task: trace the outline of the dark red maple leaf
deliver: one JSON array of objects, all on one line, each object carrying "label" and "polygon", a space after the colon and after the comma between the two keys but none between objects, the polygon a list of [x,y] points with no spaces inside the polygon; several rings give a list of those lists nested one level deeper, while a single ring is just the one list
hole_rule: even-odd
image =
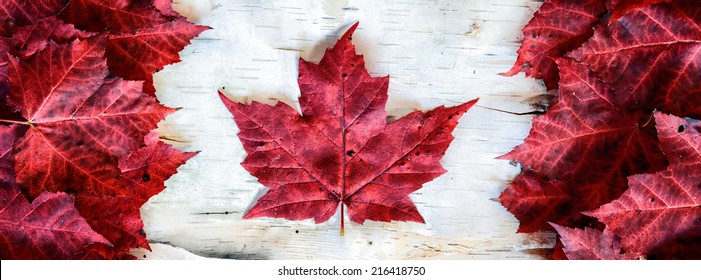
[{"label": "dark red maple leaf", "polygon": [[166,65],[179,62],[180,58],[178,54],[184,47],[190,44],[190,39],[198,35],[209,27],[194,25],[182,19],[175,21],[153,26],[148,29],[140,30],[133,33],[114,35],[109,37],[106,54],[108,59],[109,72],[129,80],[145,80],[144,91],[148,93],[154,93],[152,73],[161,70]]},{"label": "dark red maple leaf", "polygon": [[593,37],[580,48],[572,52],[570,56],[590,67],[599,77],[616,90],[615,102],[623,108],[633,108],[641,107],[650,111],[657,109],[667,113],[697,118],[701,117],[701,72],[701,5],[695,0],[677,0],[672,2],[652,5],[628,13],[612,24],[597,29]]},{"label": "dark red maple leaf", "polygon": [[553,249],[552,258],[554,260],[568,260],[568,259],[565,252],[564,251],[564,245],[560,239],[558,239],[555,244]]},{"label": "dark red maple leaf", "polygon": [[0,126],[0,150],[0,187],[10,189],[12,185],[13,187],[16,186],[16,182],[14,168],[14,157],[12,153],[12,147],[16,139],[20,137],[23,132],[21,127],[17,125],[11,125],[9,126]]},{"label": "dark red maple leaf", "polygon": [[567,52],[575,49],[593,35],[592,27],[600,23],[600,16],[606,13],[605,0],[588,0],[582,1],[560,0],[546,0],[523,30],[524,39],[518,53],[518,58],[511,70],[503,75],[512,76],[524,71],[528,77],[543,79],[548,89],[556,88],[559,79],[556,59]]},{"label": "dark red maple leaf", "polygon": [[563,227],[556,224],[552,224],[559,234],[564,245],[564,251],[568,259],[573,260],[630,260],[639,258],[630,252],[625,252],[621,247],[619,238],[611,232],[607,230],[601,232],[591,228],[578,229]]},{"label": "dark red maple leaf", "polygon": [[128,80],[145,80],[144,92],[154,95],[153,73],[162,69],[166,65],[181,61],[177,53],[190,43],[190,40],[209,28],[205,26],[199,26],[191,23],[170,9],[170,1],[124,0],[73,0],[61,14],[61,18],[84,30],[97,32],[107,30],[112,34],[108,38],[106,54],[110,73]]},{"label": "dark red maple leaf", "polygon": [[115,196],[82,194],[77,196],[75,204],[80,213],[85,217],[92,228],[115,245],[108,250],[118,255],[127,253],[129,249],[138,247],[148,249],[150,248],[143,230],[143,223],[140,217],[140,208],[151,197],[161,192],[164,188],[164,182],[175,173],[178,167],[197,154],[192,152],[181,152],[160,141],[156,133],[150,133],[145,138],[146,146],[119,157],[122,185],[128,191],[128,195]]},{"label": "dark red maple leaf", "polygon": [[97,34],[76,29],[73,25],[65,23],[55,17],[49,17],[44,19],[39,20],[33,25],[15,28],[13,31],[12,37],[8,40],[9,44],[9,48],[5,51],[21,58],[27,58],[36,53],[46,48],[50,41],[60,44],[69,43],[76,39],[84,40]]},{"label": "dark red maple leaf", "polygon": [[10,35],[12,26],[23,26],[30,25],[43,18],[55,15],[65,6],[68,0],[34,0],[30,1],[24,0],[0,0],[0,36]]},{"label": "dark red maple leaf", "polygon": [[9,67],[9,61],[8,52],[10,48],[9,39],[0,37],[0,119],[14,119],[10,110],[6,103],[6,99],[9,94],[8,69]]},{"label": "dark red maple leaf", "polygon": [[95,32],[99,32],[107,30],[115,34],[132,32],[170,21],[170,18],[163,15],[149,3],[151,1],[113,0],[71,0],[64,10],[61,13],[61,17],[68,22],[75,24],[79,29]]},{"label": "dark red maple leaf", "polygon": [[610,6],[611,14],[610,23],[618,19],[624,15],[636,9],[645,7],[654,4],[664,2],[669,2],[673,0],[610,0]]},{"label": "dark red maple leaf", "polygon": [[516,177],[502,193],[499,198],[500,203],[516,216],[520,223],[518,231],[526,233],[540,231],[549,227],[548,223],[552,221],[557,222],[567,222],[571,214],[562,215],[565,213],[571,213],[575,212],[570,209],[573,199],[567,192],[567,186],[565,182],[557,181],[550,181],[531,170],[525,170]]},{"label": "dark red maple leaf", "polygon": [[613,232],[620,236],[622,246],[628,250],[645,254],[653,251],[662,244],[680,238],[701,237],[701,167],[701,123],[655,112],[655,114],[661,146],[670,163],[668,169],[656,173],[632,175],[628,178],[630,188],[619,198],[593,211],[585,213],[599,219]]},{"label": "dark red maple leaf", "polygon": [[[556,183],[534,180],[524,181],[516,180],[505,193],[502,201],[507,202],[530,197],[540,197],[542,193],[562,195],[561,189],[566,195],[577,199],[555,203],[549,199],[527,200],[527,207],[506,206],[518,217],[526,217],[526,226],[522,230],[533,231],[549,229],[543,222],[550,221],[560,222],[580,217],[580,212],[593,209],[618,197],[625,189],[625,176],[663,169],[667,162],[658,147],[654,127],[644,125],[649,119],[644,112],[622,111],[612,102],[615,92],[602,81],[594,77],[594,73],[585,66],[570,59],[558,60],[560,70],[559,101],[549,109],[545,115],[534,119],[531,131],[524,143],[500,158],[518,161],[542,176],[560,181]],[[519,198],[512,197],[515,191]]]},{"label": "dark red maple leaf", "polygon": [[677,239],[669,240],[659,245],[653,250],[646,254],[646,259],[663,259],[700,260],[701,258],[701,236],[691,234],[687,237],[682,237]]},{"label": "dark red maple leaf", "polygon": [[[318,65],[299,59],[299,77],[301,114],[291,107],[279,102],[274,107],[256,102],[246,105],[231,101],[221,95],[223,101],[233,116],[240,130],[238,135],[248,155],[241,165],[270,189],[243,218],[278,217],[293,220],[314,219],[317,224],[329,220],[341,203],[341,217],[345,206],[352,221],[362,224],[365,220],[384,221],[424,221],[408,195],[417,190],[425,183],[445,173],[439,162],[452,139],[451,133],[460,118],[477,100],[451,108],[439,107],[428,112],[416,111],[390,124],[386,123],[385,103],[387,99],[388,77],[372,78],[366,70],[362,56],[355,53],[351,35],[357,27],[357,22],[342,36],[334,47],[327,51]],[[344,227],[341,219],[341,233]]]},{"label": "dark red maple leaf", "polygon": [[[701,237],[684,233],[661,232],[655,238],[666,244],[642,249],[632,246],[645,246],[644,240],[625,241],[628,237],[618,231],[606,228],[607,220],[597,221],[580,213],[594,209],[619,197],[637,177],[632,174],[656,172],[667,168],[667,161],[659,148],[660,142],[654,130],[656,120],[651,116],[656,110],[696,118],[701,116],[701,53],[701,6],[694,0],[604,0],[608,13],[603,12],[590,19],[592,23],[597,22],[592,37],[573,45],[567,52],[551,53],[548,60],[533,59],[532,54],[545,54],[536,50],[549,44],[538,44],[543,40],[539,35],[562,31],[557,24],[573,22],[568,28],[582,27],[580,18],[593,15],[585,12],[577,16],[567,14],[568,9],[554,9],[560,5],[578,5],[588,1],[545,1],[525,30],[541,31],[530,38],[526,37],[519,51],[519,61],[509,74],[516,74],[520,62],[527,61],[532,76],[544,79],[548,88],[553,88],[553,81],[560,79],[559,98],[543,116],[535,118],[532,130],[525,143],[501,158],[520,161],[525,169],[500,196],[500,202],[521,221],[520,233],[553,229],[546,221],[570,227],[590,227],[586,230],[563,229],[570,235],[563,234],[557,244],[569,237],[569,246],[586,238],[590,246],[606,245],[613,252],[611,239],[622,238],[621,254],[633,253],[637,256],[657,258],[692,258],[701,254],[694,245]],[[532,74],[536,69],[552,69],[555,60],[560,70],[552,75]],[[580,258],[583,254],[573,253],[569,258]],[[554,258],[562,255],[558,246]],[[600,7],[592,4],[586,8]]]}]

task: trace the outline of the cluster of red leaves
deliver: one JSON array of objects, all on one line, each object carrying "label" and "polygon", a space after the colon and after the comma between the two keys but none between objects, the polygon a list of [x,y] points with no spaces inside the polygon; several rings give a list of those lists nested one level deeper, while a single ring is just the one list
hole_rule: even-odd
[{"label": "cluster of red leaves", "polygon": [[531,232],[556,229],[560,236],[554,256],[578,259],[701,258],[701,125],[692,119],[701,119],[701,5],[695,0],[586,0],[546,0],[523,31],[525,36],[514,68],[506,74],[513,75],[523,70],[527,76],[543,79],[548,89],[557,89],[559,99],[545,114],[534,119],[531,131],[524,143],[500,158],[520,162],[524,170],[500,196],[500,202],[520,220],[519,232]]},{"label": "cluster of red leaves", "polygon": [[248,155],[241,165],[270,189],[243,218],[270,217],[283,218],[291,220],[314,219],[317,224],[331,219],[341,205],[341,234],[343,234],[343,210],[346,206],[352,222],[363,223],[367,220],[387,222],[394,221],[425,222],[408,195],[421,188],[423,184],[445,173],[439,161],[454,138],[451,134],[461,117],[477,100],[448,108],[442,106],[427,112],[416,111],[387,125],[386,103],[389,77],[372,78],[367,72],[362,55],[357,55],[352,42],[352,35],[358,24],[356,23],[343,35],[332,49],[328,49],[318,65],[300,58],[298,83],[301,93],[299,100],[302,110],[301,116],[294,108],[280,102],[273,106],[254,102],[249,105],[234,102],[221,95],[223,101],[234,117],[240,131],[238,135]]},{"label": "cluster of red leaves", "polygon": [[196,36],[207,28],[190,23],[171,9],[169,0],[0,0],[0,199],[0,259],[111,259],[133,258],[128,253],[131,248],[149,248],[140,214],[140,207],[151,197],[164,189],[164,181],[176,172],[177,167],[196,154],[181,152],[160,141],[156,133],[150,132],[166,116],[175,110],[159,105],[152,82],[152,74],[166,65],[179,61],[178,53]]}]

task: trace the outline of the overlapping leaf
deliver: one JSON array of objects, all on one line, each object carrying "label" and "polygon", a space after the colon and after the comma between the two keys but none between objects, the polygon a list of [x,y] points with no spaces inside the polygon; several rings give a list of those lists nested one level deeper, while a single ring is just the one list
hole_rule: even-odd
[{"label": "overlapping leaf", "polygon": [[3,198],[0,208],[0,231],[1,238],[0,245],[0,258],[5,259],[66,259],[81,251],[86,246],[97,243],[110,244],[106,239],[91,229],[87,222],[74,207],[72,197],[64,193],[43,193],[30,204],[18,188],[1,187],[0,194]]},{"label": "overlapping leaf", "polygon": [[559,234],[564,245],[564,251],[569,260],[627,260],[636,259],[635,255],[622,249],[620,245],[620,238],[615,235],[611,232],[607,230],[601,232],[591,228],[579,229],[567,228],[552,224]]},{"label": "overlapping leaf", "polygon": [[71,0],[61,13],[61,17],[68,22],[75,24],[79,29],[95,32],[107,30],[115,34],[126,33],[130,33],[142,29],[149,28],[156,25],[168,22],[170,19],[162,14],[149,3],[151,1],[115,0]]},{"label": "overlapping leaf", "polygon": [[33,25],[13,29],[12,37],[8,40],[9,46],[5,52],[11,53],[15,56],[23,58],[27,58],[36,53],[46,48],[50,41],[60,44],[69,43],[76,39],[84,40],[97,34],[98,33],[88,32],[76,29],[73,25],[65,23],[55,17],[49,17],[38,21]]},{"label": "overlapping leaf", "polygon": [[106,62],[104,56],[105,36],[100,36],[60,46],[50,42],[47,48],[26,61],[10,58],[10,71],[11,93],[8,99],[12,107],[16,108],[31,125],[26,135],[19,139],[15,145],[17,162],[17,179],[31,198],[36,197],[43,191],[67,191],[114,195],[124,194],[118,183],[119,171],[117,164],[117,157],[143,145],[143,138],[157,123],[174,110],[162,106],[155,99],[141,92],[141,82],[125,81],[119,78],[106,78]]},{"label": "overlapping leaf", "polygon": [[617,20],[624,15],[636,9],[646,7],[650,5],[659,3],[664,2],[669,2],[673,0],[610,0],[610,9],[612,15],[610,19],[611,22]]},{"label": "overlapping leaf", "polygon": [[68,1],[66,0],[35,0],[31,1],[23,0],[0,0],[0,36],[5,36],[10,35],[13,26],[23,26],[30,25],[41,19],[55,15],[64,7]]},{"label": "overlapping leaf", "polygon": [[0,126],[0,199],[0,242],[0,259],[44,259],[67,258],[78,252],[88,245],[97,243],[110,244],[106,239],[91,229],[84,218],[78,213],[73,204],[73,198],[63,193],[43,193],[30,204],[20,191],[18,186],[14,181],[14,159],[12,155],[12,145],[21,132],[22,128],[15,125],[10,126]]},{"label": "overlapping leaf", "polygon": [[152,73],[162,69],[166,65],[180,61],[178,52],[190,43],[190,40],[210,27],[194,25],[170,9],[170,1],[122,0],[76,0],[71,2],[61,14],[63,19],[85,30],[98,32],[109,29],[111,35],[108,39],[107,46],[108,65],[110,73],[128,80],[145,80],[144,92],[151,94],[155,93]]},{"label": "overlapping leaf", "polygon": [[[620,111],[613,103],[615,92],[602,81],[594,77],[592,72],[585,66],[569,59],[559,60],[561,80],[559,89],[560,93],[559,102],[552,106],[546,115],[535,118],[531,131],[525,142],[501,158],[521,162],[525,167],[535,170],[539,175],[527,172],[513,182],[501,198],[502,203],[511,211],[524,218],[525,225],[521,230],[530,232],[549,228],[544,222],[576,221],[580,216],[580,212],[595,208],[618,197],[625,189],[625,176],[663,169],[667,162],[658,147],[654,128],[645,122],[649,119],[643,112]],[[549,199],[527,200],[528,207],[520,207],[507,202],[541,196],[542,192],[558,196],[562,200],[554,201]],[[542,176],[559,182],[532,181],[533,176]],[[564,197],[577,198],[572,200]]]},{"label": "overlapping leaf", "polygon": [[476,100],[451,108],[439,107],[428,112],[414,112],[390,124],[386,123],[385,105],[387,98],[388,77],[373,78],[367,73],[362,56],[356,54],[351,39],[357,23],[344,34],[333,48],[327,51],[319,64],[300,60],[299,76],[301,115],[291,107],[281,103],[271,106],[255,102],[249,105],[233,102],[222,96],[222,100],[233,115],[240,130],[238,135],[248,155],[242,165],[264,185],[270,189],[243,218],[278,217],[292,220],[313,219],[318,223],[328,220],[341,204],[342,218],[345,205],[352,221],[362,223],[367,220],[382,221],[424,221],[408,195],[417,190],[425,183],[445,173],[439,162],[452,139],[451,133],[462,114],[474,104]]},{"label": "overlapping leaf", "polygon": [[573,1],[569,0],[551,0],[545,2],[535,14],[523,31],[524,39],[518,53],[518,58],[511,70],[504,75],[512,76],[524,71],[528,77],[543,79],[548,89],[556,88],[559,79],[556,59],[565,53],[578,47],[594,34],[592,27],[600,23],[600,16],[606,12],[604,0]]},{"label": "overlapping leaf", "polygon": [[[699,169],[690,149],[670,157],[660,125],[670,121],[652,114],[657,110],[697,118],[701,113],[701,54],[701,6],[693,0],[642,0],[624,1],[610,0],[605,2],[609,13],[600,15],[593,36],[574,51],[556,55],[560,70],[559,101],[541,117],[535,119],[531,133],[522,145],[503,157],[521,162],[525,168],[500,197],[501,203],[522,222],[519,231],[528,232],[552,229],[546,222],[572,227],[590,227],[585,230],[557,227],[565,250],[561,253],[556,246],[556,255],[566,254],[571,258],[695,258],[701,256],[700,236],[688,233],[701,231],[694,222],[698,214],[694,210],[685,212],[678,207],[668,212],[642,209],[652,203],[660,208],[658,197],[646,202],[641,196],[649,190],[642,191],[644,186],[675,203],[682,202],[683,198],[669,199],[681,192],[676,180],[696,180]],[[670,173],[666,159],[673,166],[682,160],[688,168]],[[610,202],[598,210],[589,213],[601,221],[580,215],[582,211],[590,211]],[[667,224],[643,221],[665,216]],[[550,11],[555,1],[547,1],[540,9]],[[565,21],[557,13],[549,22]],[[618,213],[599,213],[610,209],[620,207]],[[517,67],[525,57],[521,52]],[[662,156],[660,145],[668,157]],[[533,43],[525,41],[522,48]],[[524,30],[537,27],[530,24]],[[658,132],[654,129],[657,120]]]},{"label": "overlapping leaf", "polygon": [[145,137],[146,146],[119,157],[119,168],[121,172],[121,184],[128,194],[116,196],[85,194],[81,194],[76,197],[76,207],[85,218],[93,229],[115,244],[111,249],[117,253],[127,252],[131,248],[150,248],[143,230],[143,223],[140,217],[140,208],[151,197],[161,192],[164,188],[164,181],[174,174],[179,166],[183,164],[197,153],[185,153],[174,149],[160,141],[157,134],[151,133]]},{"label": "overlapping leaf", "polygon": [[[11,37],[0,37],[0,129],[3,151],[0,166],[0,179],[3,201],[12,207],[3,209],[1,231],[4,237],[0,252],[3,258],[133,259],[128,253],[133,247],[149,248],[138,209],[150,198],[163,190],[165,180],[176,173],[176,169],[195,154],[180,152],[159,141],[157,133],[149,133],[159,121],[175,110],[160,105],[156,99],[142,90],[145,80],[153,91],[150,74],[139,68],[145,78],[108,75],[109,61],[124,55],[143,54],[143,48],[157,48],[159,44],[169,43],[160,49],[159,56],[142,56],[154,71],[165,65],[179,60],[177,53],[196,35],[204,29],[189,23],[167,8],[164,1],[72,1],[59,18],[54,15],[68,3],[53,13],[24,15],[31,20],[3,22],[2,30],[12,30]],[[136,35],[142,37],[148,28],[155,28],[166,40],[145,39],[140,44],[123,46],[120,53],[110,57],[106,52],[112,37]],[[186,34],[176,28],[175,24],[196,30]],[[141,16],[149,13],[163,20],[149,21]],[[19,2],[6,7],[32,6],[33,4]],[[88,32],[70,24],[77,23],[79,27],[92,24]],[[48,1],[34,1],[41,6]],[[33,202],[27,200],[20,190]],[[161,16],[159,9],[166,11]]]},{"label": "overlapping leaf", "polygon": [[640,174],[629,177],[630,188],[619,198],[587,214],[596,217],[622,239],[622,244],[626,249],[637,252],[648,253],[663,244],[680,238],[701,237],[701,179],[701,124],[697,121],[690,122],[673,116],[657,113],[655,115],[662,148],[671,163],[668,169],[652,174]]},{"label": "overlapping leaf", "polygon": [[696,0],[677,0],[669,3],[661,3],[632,11],[610,25],[597,29],[593,37],[579,49],[573,52],[571,56],[589,67],[602,79],[617,91],[615,102],[623,108],[633,108],[642,107],[649,110],[658,109],[671,114],[697,118],[701,117],[701,74],[701,6]]},{"label": "overlapping leaf", "polygon": [[157,25],[131,33],[110,36],[107,45],[107,52],[109,72],[129,80],[145,80],[144,91],[148,93],[154,93],[152,73],[161,70],[166,65],[179,62],[180,58],[178,52],[190,43],[190,39],[196,36],[208,28],[208,27],[194,25],[182,19]]},{"label": "overlapping leaf", "polygon": [[526,170],[520,174],[510,183],[508,188],[500,195],[499,200],[503,206],[516,216],[520,223],[518,232],[536,232],[540,230],[548,228],[548,222],[565,223],[569,219],[575,220],[579,218],[577,211],[573,211],[571,205],[574,201],[571,195],[567,191],[567,185],[563,182],[544,178],[532,170]]}]

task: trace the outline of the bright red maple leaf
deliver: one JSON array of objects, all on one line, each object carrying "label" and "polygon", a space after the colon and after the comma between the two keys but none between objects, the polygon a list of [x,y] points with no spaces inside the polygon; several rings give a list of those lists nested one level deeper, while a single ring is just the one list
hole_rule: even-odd
[{"label": "bright red maple leaf", "polygon": [[656,4],[630,12],[612,24],[597,29],[593,37],[580,48],[572,52],[570,56],[590,67],[599,77],[616,90],[617,94],[615,101],[622,108],[633,108],[642,107],[650,111],[657,109],[670,114],[701,118],[701,73],[701,6],[697,0],[678,0],[668,3]]},{"label": "bright red maple leaf", "polygon": [[659,170],[666,166],[666,160],[658,147],[654,128],[645,124],[649,119],[644,112],[620,110],[613,102],[616,93],[602,81],[594,77],[594,73],[585,66],[570,59],[558,60],[560,68],[559,101],[549,109],[545,115],[534,118],[532,130],[523,143],[501,158],[520,162],[526,167],[547,178],[561,181],[556,183],[533,180],[515,180],[500,199],[505,202],[531,197],[542,197],[542,192],[560,197],[564,193],[576,199],[569,202],[554,203],[549,199],[527,200],[528,207],[520,207],[511,203],[505,205],[517,216],[529,217],[521,230],[530,232],[550,228],[545,225],[546,221],[557,222],[570,219],[576,220],[580,216],[579,212],[593,209],[618,197],[625,189],[625,177],[633,174]]},{"label": "bright red maple leaf", "polygon": [[606,13],[605,0],[588,0],[582,1],[560,0],[546,0],[523,30],[524,39],[518,53],[518,58],[511,70],[503,75],[512,76],[524,71],[528,77],[543,79],[548,89],[556,88],[559,79],[556,59],[567,52],[575,49],[593,35],[592,27],[600,23],[600,16]]},{"label": "bright red maple leaf", "polygon": [[621,238],[621,244],[627,250],[643,253],[649,253],[664,243],[680,238],[701,237],[701,179],[701,122],[686,120],[657,112],[655,115],[661,146],[670,163],[668,169],[652,174],[637,174],[629,177],[629,189],[619,198],[614,201],[586,214],[596,217]]},{"label": "bright red maple leaf", "polygon": [[[145,95],[141,90],[141,82],[125,81],[119,78],[106,78],[106,62],[104,56],[105,36],[98,36],[82,41],[76,41],[70,44],[60,45],[50,42],[46,48],[28,60],[10,59],[10,73],[11,92],[8,98],[10,105],[22,114],[30,128],[26,135],[19,139],[15,145],[17,180],[30,197],[36,197],[44,190],[116,195],[123,194],[117,179],[120,171],[117,165],[117,157],[143,145],[143,138],[157,123],[174,110],[160,105],[155,98]],[[58,62],[53,58],[61,58]]]},{"label": "bright red maple leaf", "polygon": [[[345,206],[352,221],[363,224],[364,220],[425,222],[408,195],[417,190],[425,183],[445,173],[439,162],[453,137],[451,133],[460,118],[477,100],[451,108],[439,107],[428,112],[416,111],[390,124],[386,124],[386,103],[389,77],[372,78],[366,70],[362,56],[355,53],[351,35],[357,27],[357,22],[342,36],[334,47],[327,51],[318,65],[301,59],[299,63],[299,77],[301,114],[291,107],[279,102],[274,107],[256,102],[246,105],[230,101],[221,94],[221,98],[233,116],[240,130],[238,135],[248,155],[241,165],[270,189],[243,218],[278,217],[293,220],[314,219],[317,224],[328,220],[341,204],[341,217]],[[343,217],[341,219],[341,232],[343,232]]]}]

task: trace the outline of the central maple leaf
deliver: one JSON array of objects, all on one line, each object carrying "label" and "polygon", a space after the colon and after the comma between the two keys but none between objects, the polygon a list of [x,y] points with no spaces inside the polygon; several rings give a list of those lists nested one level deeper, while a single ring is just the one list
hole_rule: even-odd
[{"label": "central maple leaf", "polygon": [[314,218],[316,223],[327,221],[341,204],[341,235],[344,231],[343,210],[346,205],[351,221],[363,224],[364,220],[425,222],[408,195],[421,188],[423,184],[445,173],[439,161],[454,138],[451,134],[459,119],[477,100],[448,108],[442,106],[428,112],[416,111],[390,124],[386,120],[387,114],[385,110],[389,77],[372,78],[367,72],[362,55],[357,55],[352,44],[352,34],[357,26],[357,22],[340,39],[334,47],[326,52],[320,63],[316,64],[300,59],[298,81],[301,93],[299,100],[302,110],[301,115],[293,108],[280,102],[273,106],[253,102],[249,106],[234,102],[219,94],[232,114],[240,130],[238,135],[248,155],[241,165],[270,189],[243,218],[274,217],[296,220]]}]

